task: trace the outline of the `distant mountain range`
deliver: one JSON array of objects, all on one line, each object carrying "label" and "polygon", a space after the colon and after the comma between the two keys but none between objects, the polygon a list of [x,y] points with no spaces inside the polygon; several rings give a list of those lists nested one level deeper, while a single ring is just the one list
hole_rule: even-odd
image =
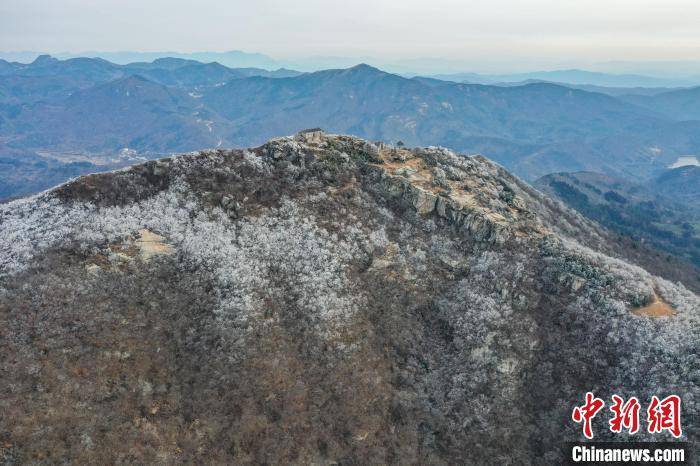
[{"label": "distant mountain range", "polygon": [[545,83],[508,87],[461,84],[419,78],[407,79],[363,65],[345,70],[331,70],[280,80],[257,78],[232,81],[205,94],[202,101],[219,114],[236,123],[235,132],[229,136],[232,144],[259,143],[275,134],[291,133],[299,127],[322,126],[330,131],[345,132],[388,141],[400,140],[410,145],[439,144],[464,152],[485,154],[530,180],[550,172],[598,169],[633,178],[647,177],[662,170],[680,155],[698,153],[700,122],[678,122],[657,112],[608,96]]},{"label": "distant mountain range", "polygon": [[[700,60],[589,63],[585,66],[594,70],[583,69],[578,65],[548,62],[534,62],[530,59],[520,61],[511,59],[506,62],[485,62],[434,57],[426,58],[390,59],[366,55],[362,56],[342,56],[324,55],[300,56],[293,58],[279,58],[260,53],[231,50],[214,52],[210,51],[190,52],[160,51],[143,52],[131,51],[94,51],[53,53],[54,57],[64,60],[83,57],[100,58],[119,64],[127,64],[135,62],[151,62],[160,58],[176,58],[206,62],[217,62],[232,68],[257,68],[270,69],[289,68],[310,72],[328,69],[348,68],[358,63],[366,63],[384,70],[409,77],[419,76],[442,76],[445,80],[468,81],[472,83],[491,84],[532,80],[558,82],[573,85],[596,85],[608,87],[690,87],[700,85]],[[9,61],[29,63],[45,52],[27,51],[0,51],[0,58]],[[530,70],[526,72],[511,71],[516,69]],[[465,70],[479,71],[465,74]]]},{"label": "distant mountain range", "polygon": [[80,88],[102,83],[123,77],[137,74],[160,84],[187,87],[199,85],[212,85],[224,83],[231,79],[255,76],[278,77],[287,77],[296,76],[302,73],[293,70],[279,69],[272,71],[260,68],[229,68],[217,62],[204,63],[187,59],[169,57],[157,59],[151,62],[136,62],[125,65],[119,65],[100,58],[75,58],[64,60],[59,60],[48,55],[42,55],[30,64],[25,64],[0,60],[0,76],[14,77],[2,83],[23,82],[32,77],[46,79],[44,87],[49,88],[57,81],[69,81],[69,89]]},{"label": "distant mountain range", "polygon": [[[563,82],[551,81],[540,79],[529,79],[521,81],[505,81],[488,84],[490,85],[506,87],[510,87],[541,83],[553,84],[586,91],[600,93],[615,97],[628,96],[632,97],[643,96],[653,96],[668,92],[688,89],[685,87],[617,87],[587,84],[574,84]],[[443,79],[433,78],[423,78],[433,80],[444,81]],[[466,81],[463,83],[470,83]]]},{"label": "distant mountain range", "polygon": [[[0,61],[0,163],[13,168],[0,175],[5,186],[20,186],[27,160],[50,160],[54,163],[81,163],[80,170],[91,171],[133,163],[133,159],[158,157],[172,153],[214,147],[257,145],[278,134],[291,134],[308,127],[322,127],[330,132],[349,133],[376,140],[413,145],[443,145],[464,153],[483,153],[529,180],[554,172],[601,171],[632,180],[648,179],[662,172],[680,156],[700,154],[700,126],[695,109],[700,108],[699,89],[676,90],[657,94],[612,96],[549,83],[534,82],[523,85],[500,86],[458,83],[419,77],[409,79],[365,65],[305,74],[280,68],[276,72],[258,68],[230,68],[218,63],[204,63],[182,58],[166,58],[120,65],[102,59],[80,58],[62,60],[43,55],[30,64]],[[4,197],[20,195],[50,186],[28,182],[24,189],[4,193]]]},{"label": "distant mountain range", "polygon": [[433,78],[452,81],[485,84],[494,84],[520,82],[532,80],[554,82],[575,85],[589,85],[607,87],[627,87],[655,88],[662,87],[687,87],[700,85],[700,77],[683,79],[654,77],[634,74],[614,74],[573,69],[568,70],[544,71],[533,72],[489,75],[476,73],[462,73],[434,75]]},{"label": "distant mountain range", "polygon": [[[234,50],[223,52],[205,52],[183,53],[170,51],[158,52],[144,52],[126,51],[110,52],[88,51],[80,54],[64,53],[53,54],[55,57],[64,60],[87,57],[94,58],[101,58],[110,62],[123,65],[138,62],[150,62],[165,58],[172,58],[203,62],[217,62],[229,67],[242,68],[257,68],[274,69],[282,67],[278,61],[264,54],[239,51]],[[10,61],[29,63],[42,54],[34,52],[0,52],[0,57]]]}]

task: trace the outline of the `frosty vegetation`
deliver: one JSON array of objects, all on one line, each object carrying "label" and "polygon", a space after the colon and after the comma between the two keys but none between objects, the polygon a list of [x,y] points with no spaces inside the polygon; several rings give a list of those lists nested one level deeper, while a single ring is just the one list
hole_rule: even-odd
[{"label": "frosty vegetation", "polygon": [[[673,393],[683,397],[685,437],[696,441],[700,432],[699,377],[700,301],[694,293],[630,263],[596,251],[606,233],[532,189],[483,158],[463,158],[444,149],[396,150],[353,138],[313,134],[275,140],[256,150],[189,154],[116,173],[78,180],[51,192],[0,206],[0,325],[3,329],[0,390],[8,394],[0,408],[14,414],[0,420],[5,459],[30,461],[51,450],[49,461],[122,462],[306,463],[346,462],[408,464],[513,463],[555,464],[561,460],[560,442],[580,438],[580,428],[570,422],[571,407],[589,390],[606,399],[613,393],[642,398]],[[131,240],[142,228],[162,236],[175,253],[146,260],[130,253]],[[655,319],[633,315],[632,310],[648,303],[656,294],[674,308],[674,316]],[[600,418],[595,430],[600,439],[614,439]],[[76,412],[59,410],[65,403],[90,407]]]}]

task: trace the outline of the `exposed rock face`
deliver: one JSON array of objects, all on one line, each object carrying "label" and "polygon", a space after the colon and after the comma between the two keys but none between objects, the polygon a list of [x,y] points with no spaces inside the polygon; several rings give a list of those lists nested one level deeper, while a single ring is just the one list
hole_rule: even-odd
[{"label": "exposed rock face", "polygon": [[[195,153],[133,167],[129,170],[81,178],[42,195],[0,206],[0,459],[10,463],[224,463],[559,464],[562,441],[580,439],[580,429],[570,421],[571,409],[588,390],[605,399],[616,392],[646,400],[652,395],[678,394],[684,399],[684,436],[698,440],[700,301],[695,294],[632,265],[586,248],[605,242],[598,230],[481,157],[461,157],[440,148],[405,150],[376,145],[359,139],[311,131],[249,150]],[[632,312],[660,299],[674,309],[671,316],[652,317]],[[612,438],[601,418],[596,419],[596,438]]]}]

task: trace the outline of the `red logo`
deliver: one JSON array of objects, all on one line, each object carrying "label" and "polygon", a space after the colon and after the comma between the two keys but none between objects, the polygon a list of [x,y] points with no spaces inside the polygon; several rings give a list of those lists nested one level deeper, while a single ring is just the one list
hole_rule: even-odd
[{"label": "red logo", "polygon": [[572,418],[574,422],[581,423],[583,422],[583,432],[586,438],[591,439],[593,438],[592,425],[592,420],[603,407],[605,403],[602,399],[596,398],[594,396],[591,392],[587,392],[585,398],[585,405],[575,407],[572,414]]},{"label": "red logo", "polygon": [[638,432],[639,428],[639,419],[640,403],[636,397],[632,397],[625,403],[623,399],[617,395],[612,395],[613,404],[610,409],[614,415],[613,417],[609,422],[611,432],[621,433],[623,428],[627,429],[630,435]]},{"label": "red logo", "polygon": [[679,396],[675,395],[671,395],[660,401],[657,396],[653,396],[647,411],[648,432],[653,433],[659,433],[665,430],[671,433],[674,437],[678,438],[682,435],[682,431],[680,421],[680,408],[681,400]]},{"label": "red logo", "polygon": [[[667,431],[677,438],[682,437],[681,418],[681,398],[676,395],[671,395],[661,400],[656,395],[652,397],[647,409],[647,431],[652,434],[660,433]],[[625,429],[632,436],[640,430],[640,422],[639,418],[641,407],[639,400],[635,397],[631,397],[626,401],[618,395],[612,395],[612,404],[609,410],[614,414],[608,422],[610,431],[614,433],[620,433]],[[605,405],[603,400],[594,396],[590,391],[585,394],[585,401],[583,405],[574,407],[572,414],[572,420],[577,423],[582,424],[583,434],[587,439],[593,439],[592,421]]]}]

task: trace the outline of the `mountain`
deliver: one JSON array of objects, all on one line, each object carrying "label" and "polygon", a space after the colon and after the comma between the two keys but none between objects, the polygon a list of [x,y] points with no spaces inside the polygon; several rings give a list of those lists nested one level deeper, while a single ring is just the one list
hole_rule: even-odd
[{"label": "mountain", "polygon": [[[410,143],[426,140],[432,140],[448,146],[461,148],[459,139],[465,135],[486,135],[532,143],[549,143],[561,140],[608,134],[629,129],[647,131],[659,122],[651,115],[604,95],[582,92],[559,86],[541,83],[512,88],[447,83],[443,86],[425,85],[419,81],[406,79],[365,65],[359,65],[346,70],[331,70],[306,74],[295,78],[278,80],[262,79],[236,80],[211,90],[204,96],[203,101],[222,114],[234,120],[243,116],[253,122],[256,113],[268,115],[268,127],[261,128],[255,123],[261,141],[276,133],[290,133],[291,124],[305,126],[320,121],[329,129],[356,132],[370,138],[393,140],[400,139]],[[240,130],[249,136],[253,128]]]},{"label": "mountain", "polygon": [[[562,441],[582,439],[581,426],[571,422],[571,412],[588,390],[607,401],[614,392],[649,400],[652,395],[676,394],[684,400],[698,399],[700,389],[691,379],[700,369],[700,297],[617,257],[606,232],[482,157],[466,157],[438,148],[408,150],[310,130],[251,149],[207,151],[147,163],[117,172],[82,177],[43,194],[0,206],[0,369],[2,453],[4,462],[91,463],[172,463],[521,464],[563,464]],[[604,414],[594,419],[595,439],[625,441],[667,438],[641,432],[632,437],[611,434]],[[683,440],[698,442],[698,423],[683,423]],[[698,419],[699,406],[683,402],[683,420]]]},{"label": "mountain", "polygon": [[0,78],[0,90],[5,96],[0,102],[22,105],[54,99],[64,98],[77,90],[85,89],[126,76],[124,72],[118,66],[103,60],[83,58],[61,61],[49,56],[40,56],[33,63],[17,68],[11,73],[4,73]]},{"label": "mountain", "polygon": [[279,69],[273,71],[257,68],[228,68],[216,62],[202,63],[190,60],[162,58],[150,63],[137,63],[124,65],[125,69],[159,83],[166,85],[190,88],[202,86],[220,85],[232,79],[237,79],[255,76],[261,76],[273,78],[298,76],[302,73],[293,70]]},{"label": "mountain", "polygon": [[566,86],[591,92],[603,93],[615,97],[620,97],[625,96],[625,101],[627,96],[633,95],[638,96],[652,96],[672,91],[679,90],[678,88],[666,87],[621,87],[601,86],[581,84],[576,85],[557,83]]},{"label": "mountain", "polygon": [[[694,165],[688,165],[668,170],[652,181],[652,189],[653,189],[679,202],[682,202],[690,208],[700,212],[700,173],[700,166]],[[700,227],[700,223],[696,225]]]},{"label": "mountain", "polygon": [[652,96],[636,95],[629,95],[623,96],[623,99],[636,105],[651,109],[670,118],[678,120],[700,120],[700,87],[694,87],[689,89],[685,89],[675,90],[658,94]]},{"label": "mountain", "polygon": [[160,58],[157,58],[150,62],[131,62],[123,64],[124,67],[132,69],[154,69],[175,70],[183,67],[202,64],[202,63],[196,60],[172,57],[164,57]]},{"label": "mountain", "polygon": [[119,66],[102,59],[85,58],[83,57],[64,60],[59,60],[48,55],[44,55],[39,57],[29,65],[18,70],[22,76],[31,76],[52,77],[58,75],[63,77],[67,76],[75,79],[88,80],[94,82],[99,82],[109,80],[119,75]]},{"label": "mountain", "polygon": [[[47,56],[0,78],[0,157],[13,153],[44,154],[83,154],[92,163],[104,164],[126,148],[151,158],[187,150],[233,145],[240,147],[259,144],[278,134],[292,134],[307,127],[322,127],[332,132],[347,133],[385,142],[402,142],[412,145],[439,145],[467,153],[482,153],[530,181],[552,172],[601,171],[637,182],[657,176],[681,156],[700,153],[700,121],[680,121],[657,111],[607,95],[541,82],[515,86],[495,86],[463,84],[424,78],[407,79],[366,65],[302,74],[287,70],[231,69],[217,63],[201,63],[175,58],[121,65],[90,59],[57,60]],[[118,89],[124,82],[141,83],[130,100]],[[122,99],[109,105],[92,105],[89,98],[101,102]],[[101,139],[98,130],[110,135]]]},{"label": "mountain", "polygon": [[[603,174],[587,172],[550,174],[536,181],[535,186],[546,193],[560,199],[569,206],[589,218],[622,235],[631,238],[636,242],[647,243],[660,250],[692,264],[695,268],[680,267],[683,271],[677,279],[696,289],[700,283],[700,212],[697,205],[700,170],[687,170],[688,177],[679,169],[674,169],[649,184],[633,183]],[[664,263],[660,260],[658,267],[664,267]],[[664,262],[672,262],[668,257]]]},{"label": "mountain", "polygon": [[175,151],[185,151],[217,146],[220,141],[220,121],[217,116],[199,107],[197,100],[183,91],[152,82],[139,76],[129,76],[101,85],[75,92],[58,104],[51,103],[34,105],[31,112],[21,113],[14,120],[14,124],[23,129],[14,144],[30,147],[50,147],[54,152],[71,151],[77,148],[88,153],[103,153],[114,154],[125,148],[136,148],[140,152],[151,152],[158,154]]},{"label": "mountain", "polygon": [[568,70],[540,71],[535,72],[488,75],[473,73],[444,74],[432,76],[438,79],[460,82],[466,81],[472,83],[488,84],[520,82],[532,80],[575,85],[587,85],[618,88],[630,88],[637,87],[648,88],[671,87],[686,87],[700,84],[697,80],[689,79],[680,79],[662,78],[631,74],[614,74],[573,69]]},{"label": "mountain", "polygon": [[[197,52],[191,53],[167,52],[135,52],[131,51],[115,52],[104,52],[92,51],[79,54],[78,56],[84,56],[101,58],[116,63],[124,65],[135,62],[150,62],[155,60],[173,58],[202,62],[218,62],[225,66],[236,68],[249,68],[276,69],[281,67],[280,63],[268,56],[258,53],[249,53],[241,51],[211,52]],[[59,57],[65,59],[76,58],[76,55],[70,54],[58,54]]]},{"label": "mountain", "polygon": [[5,60],[0,59],[0,75],[12,73],[22,67],[22,65],[17,63],[5,61]]},{"label": "mountain", "polygon": [[[605,94],[614,97],[623,97],[623,100],[631,100],[639,96],[652,96],[677,90],[681,88],[657,87],[617,87],[582,84],[573,84],[561,82],[531,79],[520,81],[497,82],[491,84],[493,85],[502,86],[520,86],[537,83],[545,83],[558,85],[590,92]],[[422,78],[425,79],[433,79],[431,78]]]},{"label": "mountain", "polygon": [[141,69],[136,72],[138,75],[161,84],[186,88],[193,88],[197,86],[208,86],[222,84],[232,79],[238,79],[250,76],[249,75],[234,69],[228,68],[218,63],[214,62],[205,64],[201,63],[189,64],[175,68],[161,68]]},{"label": "mountain", "polygon": [[400,140],[410,144],[438,144],[464,152],[484,154],[531,180],[545,174],[560,171],[603,169],[617,175],[643,179],[661,171],[681,154],[692,153],[699,148],[699,124],[681,124],[662,118],[655,113],[601,94],[587,92],[545,83],[536,83],[515,87],[471,85],[403,78],[363,65],[345,70],[328,70],[280,80],[253,79],[231,81],[204,94],[203,101],[213,109],[234,122],[236,129],[230,138],[235,144],[260,143],[275,134],[290,134],[304,127],[321,126],[332,131],[353,133],[365,137],[390,141]]},{"label": "mountain", "polygon": [[63,98],[78,90],[85,89],[129,76],[141,76],[160,84],[194,90],[202,86],[220,85],[229,80],[254,76],[263,76],[271,78],[297,76],[302,73],[293,70],[279,69],[273,71],[257,68],[231,69],[216,62],[206,63],[177,58],[160,58],[150,63],[138,62],[125,65],[118,65],[99,58],[75,58],[60,60],[44,54],[28,65],[12,64],[0,65],[0,103],[5,102],[20,104]]},{"label": "mountain", "polygon": [[0,176],[3,186],[0,190],[0,200],[28,194],[48,188],[72,176],[126,165],[140,159],[171,153],[217,146],[225,142],[221,129],[227,124],[198,101],[197,90],[202,87],[218,85],[229,80],[259,75],[270,76],[294,76],[300,73],[290,70],[270,71],[252,68],[230,69],[216,63],[205,63],[175,58],[163,58],[150,63],[137,63],[121,66],[100,59],[80,58],[61,60],[45,55],[26,65],[7,63],[0,71],[0,161],[6,169]]}]

